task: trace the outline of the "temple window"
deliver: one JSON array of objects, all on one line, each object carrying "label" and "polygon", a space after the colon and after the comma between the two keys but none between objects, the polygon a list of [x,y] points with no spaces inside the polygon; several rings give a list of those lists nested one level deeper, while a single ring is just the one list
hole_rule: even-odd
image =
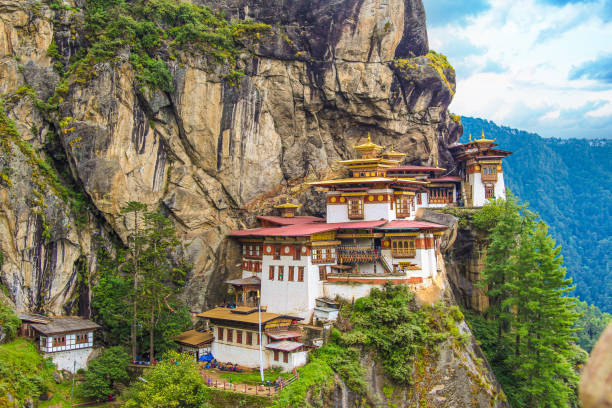
[{"label": "temple window", "polygon": [[284,279],[284,267],[282,266],[278,266],[278,279],[279,281],[283,281]]},{"label": "temple window", "polygon": [[304,280],[304,267],[298,267],[298,282],[303,282]]},{"label": "temple window", "polygon": [[88,334],[86,333],[82,334],[76,334],[75,339],[76,337],[76,344],[80,344],[87,343],[88,341]]},{"label": "temple window", "polygon": [[485,197],[486,199],[490,199],[495,198],[494,186],[485,186]]},{"label": "temple window", "polygon": [[217,330],[217,340],[221,340],[222,341],[224,337],[223,335],[224,333],[224,328],[220,327],[218,327]]},{"label": "temple window", "polygon": [[242,332],[241,330],[237,330],[236,333],[236,341],[238,344],[242,344]]},{"label": "temple window", "polygon": [[274,248],[274,252],[273,259],[276,260],[280,260],[281,258],[281,246],[279,245],[275,245]]},{"label": "temple window", "polygon": [[363,200],[360,198],[352,198],[348,200],[348,215],[349,219],[363,219],[364,214],[363,213]]},{"label": "temple window", "polygon": [[288,269],[288,281],[294,281],[294,271],[295,267],[293,266],[289,266]]},{"label": "temple window", "polygon": [[251,345],[253,344],[252,339],[252,332],[248,331],[247,333],[246,331],[246,343],[247,345]]},{"label": "temple window", "polygon": [[422,200],[421,193],[417,193],[417,204],[420,205],[422,204]]},{"label": "temple window", "polygon": [[392,240],[392,256],[395,258],[412,258],[416,257],[416,244],[414,239],[407,239],[403,240]]},{"label": "temple window", "polygon": [[397,199],[396,206],[396,213],[398,218],[410,217],[410,199],[406,197],[400,197]]},{"label": "temple window", "polygon": [[229,342],[233,342],[233,330],[228,328],[227,331],[227,341]]},{"label": "temple window", "polygon": [[327,267],[325,266],[319,266],[319,280],[322,281],[327,279]]},{"label": "temple window", "polygon": [[274,280],[275,273],[274,266],[272,265],[270,266],[269,267],[269,280]]},{"label": "temple window", "polygon": [[65,336],[56,336],[58,337],[53,337],[53,341],[52,343],[53,347],[61,346],[65,346],[66,345]]},{"label": "temple window", "polygon": [[483,165],[481,169],[482,180],[485,181],[496,181],[497,179],[497,166],[495,165],[489,165],[485,166]]},{"label": "temple window", "polygon": [[293,255],[293,259],[296,260],[301,260],[301,245],[300,247],[299,245],[294,247]]}]

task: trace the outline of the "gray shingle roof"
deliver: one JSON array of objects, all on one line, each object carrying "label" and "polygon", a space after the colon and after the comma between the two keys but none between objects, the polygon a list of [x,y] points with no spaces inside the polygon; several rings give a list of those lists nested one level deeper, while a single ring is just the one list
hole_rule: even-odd
[{"label": "gray shingle roof", "polygon": [[32,324],[31,327],[37,331],[44,335],[49,335],[94,330],[102,327],[101,326],[90,320],[79,317],[59,317],[55,318],[52,318],[50,322],[46,324]]}]

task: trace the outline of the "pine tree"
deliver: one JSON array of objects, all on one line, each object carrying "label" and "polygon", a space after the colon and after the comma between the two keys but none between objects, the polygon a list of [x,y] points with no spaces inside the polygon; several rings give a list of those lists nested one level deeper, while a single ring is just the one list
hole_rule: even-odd
[{"label": "pine tree", "polygon": [[129,252],[130,256],[128,257],[125,269],[130,271],[132,276],[132,317],[130,337],[132,359],[136,361],[137,353],[137,323],[138,317],[137,313],[138,295],[138,287],[140,276],[140,263],[141,251],[143,246],[142,233],[142,217],[147,208],[145,204],[133,201],[127,203],[127,205],[121,208],[121,213],[127,216],[126,220],[131,223],[130,234],[128,238]]},{"label": "pine tree", "polygon": [[176,237],[176,232],[170,220],[157,212],[146,212],[144,219],[146,227],[144,237],[146,243],[141,262],[143,273],[143,281],[141,287],[141,300],[146,309],[149,334],[149,351],[150,361],[154,361],[155,349],[155,331],[156,323],[165,308],[175,313],[170,304],[170,297],[177,294],[177,288],[183,286],[186,269],[184,265],[173,265],[172,260],[169,256],[179,243]]},{"label": "pine tree", "polygon": [[571,279],[565,279],[566,271],[562,264],[560,249],[549,235],[545,224],[541,222],[528,234],[524,234],[521,240],[521,253],[518,264],[529,267],[525,271],[525,278],[520,281],[521,289],[517,298],[517,326],[515,330],[524,334],[520,347],[521,352],[516,359],[516,373],[521,379],[520,391],[524,394],[523,399],[529,407],[568,407],[573,391],[569,384],[578,381],[569,360],[574,352],[573,343],[575,339],[573,327],[578,316],[575,310],[575,299],[568,297],[568,293],[574,289],[571,285]]},{"label": "pine tree", "polygon": [[474,217],[477,228],[484,229],[490,226],[489,245],[487,249],[482,281],[491,299],[491,306],[487,311],[487,317],[497,325],[497,338],[492,363],[514,407],[566,407],[573,403],[577,378],[572,365],[576,352],[574,341],[574,327],[578,314],[575,310],[575,300],[567,296],[572,289],[571,280],[565,278],[566,273],[559,248],[548,234],[547,226],[510,195],[506,202],[499,200],[485,206],[480,214]]}]

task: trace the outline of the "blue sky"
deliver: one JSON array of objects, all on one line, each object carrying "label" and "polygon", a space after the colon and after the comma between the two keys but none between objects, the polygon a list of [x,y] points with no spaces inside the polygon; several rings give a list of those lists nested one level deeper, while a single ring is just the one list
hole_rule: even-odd
[{"label": "blue sky", "polygon": [[423,0],[427,14],[430,48],[446,55],[457,71],[457,92],[449,110],[457,114],[486,118],[501,124],[539,133],[544,137],[612,138],[612,0]]}]

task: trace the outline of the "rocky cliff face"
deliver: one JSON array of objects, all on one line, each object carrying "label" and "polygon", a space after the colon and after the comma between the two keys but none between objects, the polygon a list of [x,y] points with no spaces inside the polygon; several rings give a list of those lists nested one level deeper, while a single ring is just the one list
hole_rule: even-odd
[{"label": "rocky cliff face", "polygon": [[[173,76],[174,92],[164,92],[139,88],[126,52],[110,62],[97,65],[87,80],[71,77],[56,110],[45,110],[45,103],[61,81],[47,52],[53,41],[64,63],[88,44],[80,29],[83,23],[82,0],[64,3],[72,8],[50,8],[45,2],[0,0],[0,89],[8,118],[16,125],[14,137],[3,137],[8,147],[1,161],[7,177],[0,194],[0,247],[4,258],[0,280],[8,289],[18,309],[65,313],[78,304],[87,305],[87,292],[78,288],[83,279],[95,279],[95,247],[112,239],[125,240],[126,225],[118,210],[133,199],[154,206],[161,205],[180,229],[183,252],[195,267],[184,295],[195,310],[200,310],[220,293],[223,278],[236,273],[236,247],[224,237],[232,229],[253,223],[253,215],[270,209],[269,204],[287,194],[303,200],[306,212],[321,213],[321,199],[301,185],[304,180],[325,175],[338,159],[353,157],[352,146],[371,133],[374,142],[408,152],[407,163],[452,165],[446,148],[461,132],[460,126],[450,119],[447,108],[455,91],[454,71],[429,53],[421,0],[366,0],[271,2],[256,0],[230,0],[207,3],[233,17],[247,17],[272,24],[273,28],[259,43],[254,56],[244,53],[237,64],[246,74],[237,88],[227,85],[218,69],[201,57],[184,55],[165,61]],[[44,170],[44,162],[53,165],[49,172],[61,174],[56,180]],[[84,193],[74,200],[72,190]]]}]

